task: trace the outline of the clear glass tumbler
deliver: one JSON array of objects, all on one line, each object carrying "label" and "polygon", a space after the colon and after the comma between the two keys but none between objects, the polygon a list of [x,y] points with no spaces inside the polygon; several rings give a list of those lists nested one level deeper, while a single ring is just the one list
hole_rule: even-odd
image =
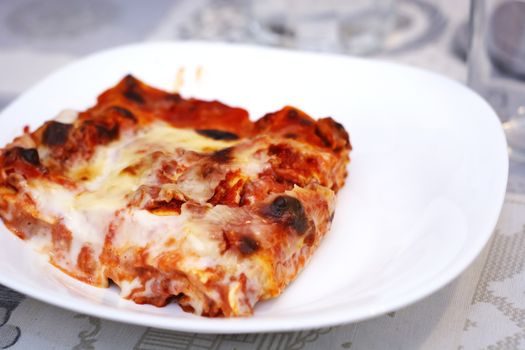
[{"label": "clear glass tumbler", "polygon": [[395,0],[251,0],[252,31],[257,41],[267,44],[311,50],[322,51],[343,52],[355,54],[371,54],[381,49],[386,35],[393,28],[395,20]]},{"label": "clear glass tumbler", "polygon": [[525,0],[471,0],[470,28],[471,32],[471,37],[468,55],[468,85],[481,94],[494,108],[502,122],[507,138],[511,159],[525,163]]}]

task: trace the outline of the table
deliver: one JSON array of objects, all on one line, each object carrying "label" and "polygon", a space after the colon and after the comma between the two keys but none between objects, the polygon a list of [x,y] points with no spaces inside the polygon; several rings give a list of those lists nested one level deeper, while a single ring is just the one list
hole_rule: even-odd
[{"label": "table", "polygon": [[[525,165],[512,163],[507,196],[495,234],[475,262],[458,278],[436,293],[410,306],[367,321],[336,327],[288,333],[232,335],[204,335],[167,331],[118,323],[60,309],[40,302],[0,286],[0,349],[128,349],[403,349],[504,349],[525,348],[525,272],[523,265],[525,254]],[[242,29],[223,25],[224,17],[233,14],[214,10],[230,6],[232,2],[217,0],[176,1],[158,0],[153,4],[137,0],[49,1],[23,0],[0,3],[0,108],[45,75],[84,54],[120,44],[144,41],[198,38],[244,42],[251,40]],[[468,16],[468,3],[451,0],[400,0],[398,25],[380,58],[419,66],[439,72],[460,81],[465,81],[466,67],[460,56],[464,53],[465,37],[462,25]]]}]

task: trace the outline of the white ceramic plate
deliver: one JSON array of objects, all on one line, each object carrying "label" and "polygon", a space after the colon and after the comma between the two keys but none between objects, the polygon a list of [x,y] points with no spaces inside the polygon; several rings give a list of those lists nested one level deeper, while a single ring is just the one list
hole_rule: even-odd
[{"label": "white ceramic plate", "polygon": [[496,115],[482,99],[460,84],[435,74],[395,64],[337,56],[311,54],[253,47],[198,43],[155,43],[123,47],[96,54],[58,71],[21,96],[1,113],[0,144],[4,144],[20,133],[24,124],[36,127],[65,108],[83,109],[94,104],[97,95],[114,84],[129,72],[150,84],[166,89],[182,84],[182,95],[208,99],[217,99],[229,104],[246,107],[254,118],[290,103],[317,117],[331,115],[349,130],[354,148],[349,179],[339,196],[333,228],[300,276],[276,299],[258,304],[252,318],[208,319],[182,312],[175,304],[160,308],[136,305],[119,297],[115,289],[99,289],[85,285],[59,272],[4,228],[0,227],[0,283],[40,300],[69,309],[114,320],[168,329],[198,332],[234,333],[304,329],[361,320],[397,309],[432,293],[460,274],[478,254],[489,238],[494,227],[504,198],[508,165],[504,135]]}]

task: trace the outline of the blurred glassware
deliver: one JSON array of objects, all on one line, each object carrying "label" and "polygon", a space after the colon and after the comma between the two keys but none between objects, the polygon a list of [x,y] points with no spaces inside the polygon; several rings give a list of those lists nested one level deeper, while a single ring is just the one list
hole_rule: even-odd
[{"label": "blurred glassware", "polygon": [[525,163],[525,0],[471,0],[471,12],[470,17],[471,35],[470,46],[468,54],[468,85],[480,93],[493,106],[502,122],[507,138],[511,159]]},{"label": "blurred glassware", "polygon": [[395,0],[263,0],[251,0],[251,30],[256,40],[262,43],[281,46],[320,51],[342,52],[362,55],[375,53],[381,50],[386,36],[393,28],[395,24]]},{"label": "blurred glassware", "polygon": [[184,12],[185,16],[180,18],[175,27],[175,37],[178,39],[190,39],[213,40],[236,42],[246,42],[250,35],[249,30],[249,11],[250,5],[249,0],[188,0],[179,2],[180,13]]}]

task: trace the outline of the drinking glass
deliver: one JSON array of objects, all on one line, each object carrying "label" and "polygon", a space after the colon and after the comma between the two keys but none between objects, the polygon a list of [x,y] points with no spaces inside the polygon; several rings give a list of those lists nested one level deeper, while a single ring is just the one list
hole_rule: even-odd
[{"label": "drinking glass", "polygon": [[471,37],[468,55],[468,85],[480,93],[494,108],[503,124],[507,139],[511,159],[521,162],[525,162],[525,0],[471,0],[470,26],[471,32]]},{"label": "drinking glass", "polygon": [[395,25],[395,0],[265,0],[251,0],[252,29],[255,39],[262,43],[310,50],[322,51],[343,52],[355,54],[369,54],[379,51],[383,44],[386,35]]}]

